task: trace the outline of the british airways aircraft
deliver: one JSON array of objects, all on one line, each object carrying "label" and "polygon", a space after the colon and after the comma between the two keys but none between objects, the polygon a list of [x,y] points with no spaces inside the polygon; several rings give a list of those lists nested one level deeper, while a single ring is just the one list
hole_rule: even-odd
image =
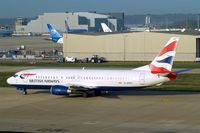
[{"label": "british airways aircraft", "polygon": [[63,36],[61,36],[59,32],[55,31],[57,30],[50,24],[47,24],[48,30],[50,35],[50,39],[54,42],[61,44],[63,44]]},{"label": "british airways aircraft", "polygon": [[112,91],[123,90],[130,90],[136,88],[142,88],[152,86],[160,85],[165,82],[173,80],[176,78],[177,74],[189,70],[171,71],[172,67],[178,40],[180,40],[176,37],[172,37],[164,47],[161,51],[150,64],[135,69],[129,70],[102,70],[98,69],[94,70],[78,69],[36,69],[26,70],[18,72],[11,77],[7,79],[7,83],[14,86],[19,90],[22,90],[24,94],[27,94],[27,89],[50,89],[51,94],[58,95],[83,94],[84,97],[87,97],[91,92],[98,95],[103,91],[107,91],[112,90]]},{"label": "british airways aircraft", "polygon": [[103,30],[103,32],[112,32],[112,31],[105,23],[101,23],[101,26]]}]

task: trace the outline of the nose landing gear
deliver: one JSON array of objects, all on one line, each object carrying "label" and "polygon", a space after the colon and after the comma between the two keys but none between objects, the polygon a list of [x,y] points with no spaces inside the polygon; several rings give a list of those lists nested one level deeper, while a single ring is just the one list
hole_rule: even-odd
[{"label": "nose landing gear", "polygon": [[23,89],[23,95],[27,95],[27,90],[25,89]]}]

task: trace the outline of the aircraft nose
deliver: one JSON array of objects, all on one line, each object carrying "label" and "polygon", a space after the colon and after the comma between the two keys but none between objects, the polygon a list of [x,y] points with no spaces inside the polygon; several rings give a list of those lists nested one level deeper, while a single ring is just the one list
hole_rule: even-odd
[{"label": "aircraft nose", "polygon": [[12,84],[12,77],[11,77],[7,79],[7,83],[10,84]]}]

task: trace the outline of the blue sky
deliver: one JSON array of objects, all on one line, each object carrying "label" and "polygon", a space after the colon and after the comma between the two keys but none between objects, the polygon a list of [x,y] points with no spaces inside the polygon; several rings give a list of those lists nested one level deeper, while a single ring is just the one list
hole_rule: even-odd
[{"label": "blue sky", "polygon": [[154,14],[175,13],[200,13],[200,0],[0,0],[0,18],[22,17],[35,17],[46,12],[55,12],[76,11],[87,11],[108,12],[125,12],[125,14]]}]

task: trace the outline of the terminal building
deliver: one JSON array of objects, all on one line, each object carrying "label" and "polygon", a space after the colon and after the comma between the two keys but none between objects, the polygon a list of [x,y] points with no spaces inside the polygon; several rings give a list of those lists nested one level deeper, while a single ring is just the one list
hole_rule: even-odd
[{"label": "terminal building", "polygon": [[131,32],[129,33],[107,33],[102,34],[98,33],[94,34],[65,34],[64,36],[63,53],[65,57],[67,56],[71,57],[72,56],[81,59],[86,57],[90,57],[93,55],[98,55],[104,57],[109,61],[152,61],[155,57],[161,50],[167,42],[171,37],[175,36],[180,38],[177,49],[177,54],[174,61],[196,61],[200,59],[200,36],[192,33],[176,33],[168,32],[164,33],[158,32]]},{"label": "terminal building", "polygon": [[64,12],[62,13],[45,13],[42,15],[40,15],[35,19],[28,22],[27,23],[27,19],[18,18],[16,21],[15,30],[16,33],[29,33],[38,34],[47,33],[47,25],[48,23],[53,24],[56,29],[60,32],[62,33],[66,32],[65,20],[68,24],[70,29],[83,29],[88,31],[89,32],[97,32],[102,31],[100,23],[105,23],[114,31],[120,31],[124,30],[124,13],[110,13],[102,14],[94,12]]}]

